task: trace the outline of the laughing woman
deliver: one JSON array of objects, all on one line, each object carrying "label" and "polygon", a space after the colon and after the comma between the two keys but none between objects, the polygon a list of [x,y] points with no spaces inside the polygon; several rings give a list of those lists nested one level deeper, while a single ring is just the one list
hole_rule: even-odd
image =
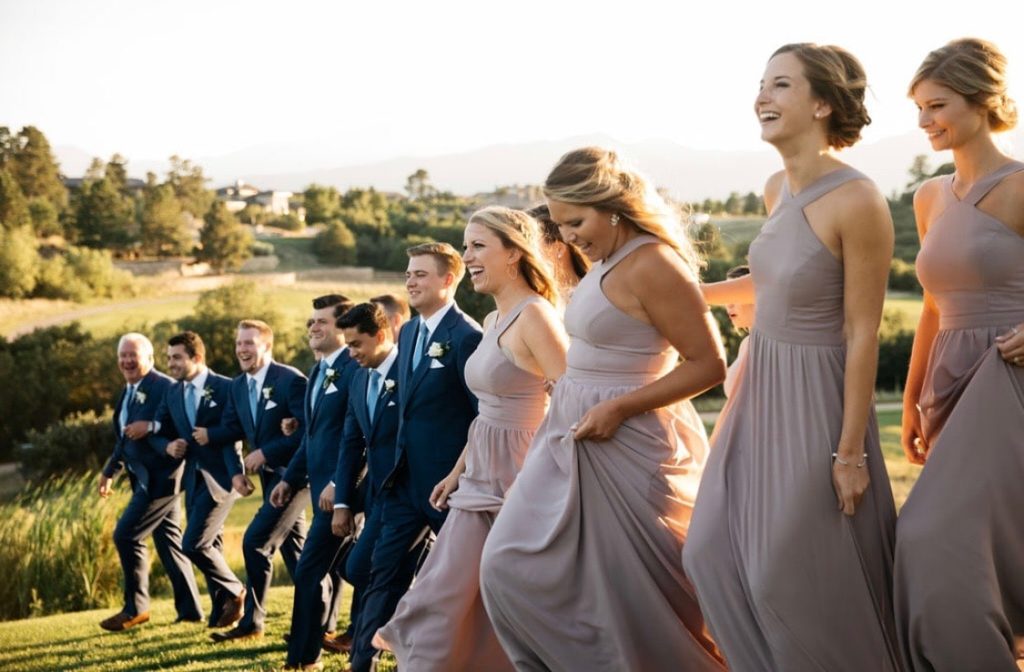
[{"label": "laughing woman", "polygon": [[893,228],[885,201],[868,178],[837,160],[829,150],[854,145],[869,118],[864,107],[865,75],[857,59],[838,47],[796,44],[782,47],[769,59],[755,104],[763,138],[781,153],[785,170],[770,178],[764,192],[770,216],[749,249],[750,275],[704,287],[710,304],[755,303],[755,314],[746,363],[711,440],[711,452],[684,552],[684,565],[695,586],[712,633],[735,672],[890,672],[900,669],[890,595],[896,509],[881,452],[873,399],[878,350],[877,336],[893,244]]},{"label": "laughing woman", "polygon": [[913,462],[928,460],[901,513],[897,535],[896,568],[896,603],[901,642],[907,665],[918,671],[1015,671],[1019,638],[1024,634],[1024,342],[1024,165],[999,151],[991,135],[1015,126],[1015,104],[1006,96],[1005,58],[993,44],[975,39],[961,39],[929,54],[912,80],[910,92],[919,109],[919,123],[936,150],[952,150],[956,173],[926,181],[915,194],[914,207],[922,245],[916,268],[925,292],[925,306],[915,338],[904,401],[903,447]]},{"label": "laughing woman", "polygon": [[479,400],[479,414],[469,430],[467,445],[451,474],[434,488],[430,502],[436,509],[452,509],[414,585],[399,604],[391,621],[378,632],[374,646],[394,652],[402,671],[499,672],[512,669],[490,625],[480,597],[479,580],[480,552],[506,495],[521,468],[532,438],[546,411],[545,379],[557,380],[565,370],[566,336],[552,303],[557,299],[554,283],[540,254],[538,224],[524,212],[491,206],[472,214],[464,233],[464,260],[475,291],[493,296],[498,310],[487,317],[484,338],[465,366],[467,383]]}]

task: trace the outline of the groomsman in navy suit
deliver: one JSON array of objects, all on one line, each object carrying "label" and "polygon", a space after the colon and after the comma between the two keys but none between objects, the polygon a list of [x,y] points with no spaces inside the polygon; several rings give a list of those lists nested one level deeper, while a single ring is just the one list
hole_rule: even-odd
[{"label": "groomsman in navy suit", "polygon": [[410,304],[420,315],[403,326],[400,333],[397,386],[401,416],[393,465],[385,481],[381,531],[373,551],[371,576],[363,602],[352,653],[352,669],[356,672],[369,671],[376,653],[371,641],[377,629],[387,623],[411,579],[406,556],[426,527],[438,532],[448,512],[437,511],[428,503],[433,487],[451,471],[465,446],[468,429],[477,412],[477,401],[465,382],[465,363],[479,344],[482,334],[478,324],[459,310],[454,301],[456,289],[465,272],[461,256],[446,243],[428,243],[410,248],[406,284]]},{"label": "groomsman in navy suit", "polygon": [[[333,526],[334,534],[344,538],[352,533],[355,513],[362,511],[364,515],[362,529],[345,565],[344,577],[355,589],[352,612],[353,631],[358,631],[364,595],[370,579],[372,554],[381,529],[383,508],[380,504],[385,480],[393,469],[399,420],[397,381],[398,354],[390,314],[374,298],[372,303],[360,304],[338,319],[338,325],[343,328],[350,353],[361,368],[352,375],[342,448],[337,467]],[[406,556],[406,563],[398,575],[411,578],[424,545],[420,542]]]},{"label": "groomsman in navy suit", "polygon": [[[306,534],[304,509],[309,502],[309,490],[303,487],[283,509],[270,504],[269,494],[280,481],[301,440],[301,431],[287,435],[282,432],[282,419],[295,418],[303,425],[305,419],[304,406],[306,379],[297,369],[272,361],[273,331],[264,321],[242,320],[237,327],[236,354],[243,373],[232,380],[230,397],[219,424],[209,427],[197,426],[192,435],[200,446],[219,445],[245,439],[250,449],[244,460],[244,469],[260,476],[264,500],[242,538],[247,580],[244,615],[237,626],[228,631],[210,635],[216,641],[263,637],[266,612],[266,598],[272,579],[274,554],[280,549],[286,566],[293,579]],[[254,487],[237,465],[228,465],[234,489],[250,494]]]},{"label": "groomsman in navy suit", "polygon": [[244,603],[244,586],[227,564],[222,552],[223,526],[235,501],[241,493],[233,491],[232,474],[242,472],[242,456],[239,442],[200,446],[192,436],[195,426],[212,426],[219,423],[230,396],[231,380],[210,370],[205,363],[205,346],[200,336],[189,330],[169,338],[167,349],[168,370],[176,382],[169,389],[157,411],[151,443],[176,459],[184,456],[187,522],[182,549],[205,577],[212,604],[208,625],[217,628],[233,625],[241,617]]},{"label": "groomsman in navy suit", "polygon": [[332,534],[331,527],[335,489],[333,479],[337,464],[352,372],[357,368],[346,349],[343,335],[336,325],[336,318],[354,305],[346,297],[334,294],[313,299],[312,323],[309,328],[310,346],[320,355],[310,372],[305,404],[306,421],[300,447],[291,461],[283,478],[275,487],[270,496],[271,505],[284,508],[295,493],[309,485],[314,502],[312,523],[294,575],[295,588],[286,669],[315,669],[319,664],[322,645],[342,588],[341,577],[331,571],[343,541]]},{"label": "groomsman in navy suit", "polygon": [[118,366],[127,384],[116,402],[113,420],[116,439],[113,454],[104,467],[99,484],[99,495],[105,498],[112,492],[112,480],[126,467],[134,492],[114,531],[114,539],[124,574],[124,607],[120,612],[102,621],[99,626],[112,632],[125,630],[149,621],[149,562],[145,540],[150,534],[173,587],[177,621],[201,621],[203,616],[197,587],[191,564],[182,549],[179,496],[184,460],[169,455],[146,438],[152,427],[152,420],[173,379],[153,369],[153,346],[147,337],[137,333],[129,333],[122,336],[118,344]]}]

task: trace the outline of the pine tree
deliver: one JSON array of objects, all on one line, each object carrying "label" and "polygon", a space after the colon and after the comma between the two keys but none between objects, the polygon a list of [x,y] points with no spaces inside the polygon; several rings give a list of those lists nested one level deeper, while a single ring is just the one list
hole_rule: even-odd
[{"label": "pine tree", "polygon": [[222,201],[215,201],[204,217],[204,225],[200,234],[201,248],[196,255],[198,260],[207,262],[218,272],[238,270],[241,266],[252,254],[252,235],[249,230],[242,226]]}]

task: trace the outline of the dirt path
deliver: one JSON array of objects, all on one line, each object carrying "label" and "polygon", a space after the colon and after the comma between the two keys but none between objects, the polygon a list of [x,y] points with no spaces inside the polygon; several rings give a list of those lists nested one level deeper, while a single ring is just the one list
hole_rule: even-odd
[{"label": "dirt path", "polygon": [[38,329],[64,324],[87,317],[139,307],[166,304],[184,300],[198,300],[199,293],[188,293],[129,300],[82,307],[69,311],[62,312],[43,319],[39,319],[23,324],[8,334],[8,338],[12,340],[20,336]]}]

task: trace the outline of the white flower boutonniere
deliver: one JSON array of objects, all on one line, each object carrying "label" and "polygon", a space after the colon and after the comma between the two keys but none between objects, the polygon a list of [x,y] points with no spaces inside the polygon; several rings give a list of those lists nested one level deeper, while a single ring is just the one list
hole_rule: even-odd
[{"label": "white flower boutonniere", "polygon": [[213,394],[213,390],[211,386],[206,386],[202,392],[202,399],[208,403],[212,400]]},{"label": "white flower boutonniere", "polygon": [[273,387],[262,387],[262,395],[265,400],[269,400],[273,392]]},{"label": "white flower boutonniere", "polygon": [[146,403],[147,396],[145,392],[141,390],[137,390],[135,394],[135,402],[141,405]]},{"label": "white flower boutonniere", "polygon": [[325,373],[323,382],[322,383],[322,389],[325,390],[329,387],[338,379],[339,375],[338,371],[333,368],[328,368]]},{"label": "white flower boutonniere", "polygon": [[395,380],[391,379],[384,379],[384,388],[388,393],[392,393],[395,390],[396,384]]},{"label": "white flower boutonniere", "polygon": [[450,343],[434,342],[430,344],[427,354],[429,357],[437,359],[445,355],[449,351],[451,347]]}]

